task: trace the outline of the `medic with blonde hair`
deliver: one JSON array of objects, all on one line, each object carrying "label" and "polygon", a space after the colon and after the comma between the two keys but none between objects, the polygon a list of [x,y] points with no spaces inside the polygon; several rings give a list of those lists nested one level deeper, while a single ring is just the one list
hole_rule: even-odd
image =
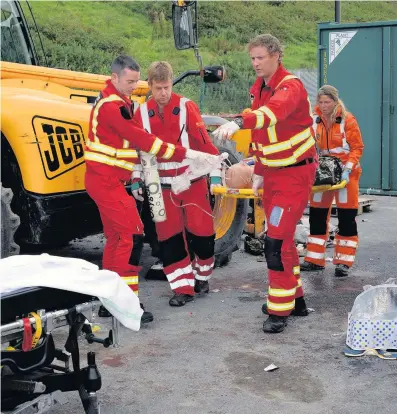
[{"label": "medic with blonde hair", "polygon": [[[195,293],[209,293],[209,280],[214,266],[215,232],[206,176],[195,177],[191,182],[189,188],[176,195],[172,191],[171,186],[187,169],[189,165],[188,161],[176,162],[160,157],[158,167],[167,220],[155,223],[165,274],[174,293],[169,302],[170,306],[183,306],[194,299]],[[153,62],[148,71],[148,81],[153,97],[139,107],[133,119],[146,131],[154,134],[170,145],[180,145],[189,150],[195,150],[214,155],[220,154],[209,137],[197,106],[193,101],[172,92],[173,80],[172,68],[168,62]],[[221,169],[215,169],[210,173],[211,187],[221,185]],[[139,196],[135,183],[134,195]]]},{"label": "medic with blonde hair", "polygon": [[325,258],[326,244],[328,237],[328,226],[331,206],[335,196],[338,216],[338,232],[335,238],[335,246],[333,263],[335,264],[335,277],[348,277],[349,271],[354,262],[358,243],[358,236],[356,218],[358,209],[359,187],[359,180],[362,173],[362,169],[359,162],[362,155],[364,146],[357,120],[345,107],[336,88],[329,85],[323,85],[319,90],[317,96],[317,104],[314,111],[313,126],[320,155],[327,155],[339,158],[342,162],[344,167],[342,177],[347,183],[346,187],[339,190],[312,194],[310,201],[310,235],[308,239],[307,252],[304,262],[301,266],[301,271],[316,271],[323,270],[325,266]]}]

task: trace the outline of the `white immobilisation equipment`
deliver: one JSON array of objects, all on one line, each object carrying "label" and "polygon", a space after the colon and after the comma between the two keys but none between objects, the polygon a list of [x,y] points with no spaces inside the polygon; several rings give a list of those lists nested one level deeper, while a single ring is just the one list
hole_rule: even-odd
[{"label": "white immobilisation equipment", "polygon": [[166,213],[162,191],[160,181],[157,165],[157,161],[155,156],[141,151],[140,155],[143,173],[145,188],[147,192],[150,209],[152,218],[154,222],[162,222],[166,220]]},{"label": "white immobilisation equipment", "polygon": [[189,158],[189,165],[185,172],[179,176],[175,177],[171,185],[172,191],[175,194],[179,194],[189,188],[192,180],[209,174],[212,170],[217,169],[221,169],[222,162],[228,158],[228,153],[223,153],[219,155],[214,155],[201,153],[197,153],[202,155],[200,155],[195,158],[193,157]]}]

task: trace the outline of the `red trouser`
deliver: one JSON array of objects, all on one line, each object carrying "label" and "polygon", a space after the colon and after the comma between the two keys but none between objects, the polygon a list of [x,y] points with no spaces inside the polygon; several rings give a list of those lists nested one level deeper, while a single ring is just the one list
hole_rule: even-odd
[{"label": "red trouser", "polygon": [[295,298],[304,296],[299,273],[299,258],[294,239],[296,226],[303,213],[308,201],[314,181],[317,162],[301,166],[278,169],[266,169],[264,174],[263,195],[264,210],[268,221],[268,229],[265,244],[265,253],[268,269],[269,285],[267,307],[269,314],[281,316],[288,316],[295,307]]},{"label": "red trouser", "polygon": [[115,177],[101,175],[94,173],[86,173],[85,180],[86,189],[91,198],[94,200],[98,207],[103,225],[106,242],[103,253],[103,268],[118,273],[136,294],[138,294],[138,273],[140,268],[136,262],[134,266],[129,263],[133,247],[133,236],[143,234],[143,226],[137,210],[134,198],[128,195],[121,180]]},{"label": "red trouser", "polygon": [[164,270],[172,290],[176,293],[194,295],[194,286],[195,280],[208,280],[211,276],[214,263],[214,242],[215,238],[212,212],[209,199],[207,180],[204,178],[192,183],[189,189],[177,195],[167,188],[162,188],[167,218],[164,222],[156,223],[156,229],[162,253]]},{"label": "red trouser", "polygon": [[347,186],[343,189],[335,191],[330,191],[312,194],[310,201],[310,235],[308,239],[307,254],[304,260],[321,266],[325,266],[326,243],[328,239],[328,226],[331,208],[335,196],[338,213],[338,232],[335,238],[334,264],[344,264],[350,267],[353,265],[358,244],[358,238],[357,227],[355,219],[357,214],[359,191],[359,181],[362,171],[361,167],[357,167],[351,172]]}]

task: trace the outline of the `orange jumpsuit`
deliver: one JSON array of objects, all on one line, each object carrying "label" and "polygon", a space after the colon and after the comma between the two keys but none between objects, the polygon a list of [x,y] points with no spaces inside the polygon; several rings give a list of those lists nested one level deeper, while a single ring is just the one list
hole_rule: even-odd
[{"label": "orange jumpsuit", "polygon": [[134,255],[134,244],[133,240],[143,234],[143,226],[137,210],[134,198],[128,195],[124,187],[126,182],[130,180],[134,165],[140,161],[135,147],[157,156],[180,162],[185,158],[186,148],[165,143],[154,135],[144,132],[132,119],[132,102],[120,94],[109,80],[107,86],[101,93],[92,110],[90,118],[89,135],[86,141],[85,154],[86,167],[85,182],[87,192],[97,205],[100,213],[106,239],[103,255],[103,268],[117,272],[137,295],[138,293],[139,254]]},{"label": "orange jumpsuit", "polygon": [[310,201],[310,235],[308,239],[306,261],[325,267],[325,258],[326,244],[328,237],[328,225],[332,203],[335,196],[338,214],[339,230],[335,238],[334,264],[344,264],[350,267],[353,265],[358,244],[358,237],[356,219],[358,207],[359,181],[362,171],[359,161],[362,155],[364,146],[358,124],[355,117],[351,113],[347,113],[346,118],[342,117],[340,111],[337,113],[336,122],[327,129],[325,121],[319,108],[316,106],[313,126],[320,155],[331,155],[339,158],[346,168],[352,169],[349,178],[349,182],[346,187],[340,190],[312,194]]},{"label": "orange jumpsuit", "polygon": [[312,119],[310,113],[310,104],[307,93],[301,81],[295,76],[288,72],[281,65],[266,85],[261,77],[257,79],[250,92],[253,99],[252,111],[243,113],[243,129],[253,129],[251,149],[256,161],[254,173],[263,177],[263,201],[265,213],[268,220],[268,230],[265,242],[265,253],[268,269],[269,283],[267,307],[268,313],[280,316],[288,316],[295,307],[295,299],[304,296],[299,273],[299,258],[294,241],[294,235],[297,224],[302,215],[307,204],[315,177],[317,158],[312,128]]}]

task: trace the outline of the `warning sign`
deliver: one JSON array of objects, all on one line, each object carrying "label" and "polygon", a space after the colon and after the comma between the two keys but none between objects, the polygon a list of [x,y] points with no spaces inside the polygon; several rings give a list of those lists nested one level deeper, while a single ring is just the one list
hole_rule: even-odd
[{"label": "warning sign", "polygon": [[345,31],[343,32],[331,32],[329,35],[329,63],[330,65],[333,61],[340,53],[351,40],[358,31]]}]

